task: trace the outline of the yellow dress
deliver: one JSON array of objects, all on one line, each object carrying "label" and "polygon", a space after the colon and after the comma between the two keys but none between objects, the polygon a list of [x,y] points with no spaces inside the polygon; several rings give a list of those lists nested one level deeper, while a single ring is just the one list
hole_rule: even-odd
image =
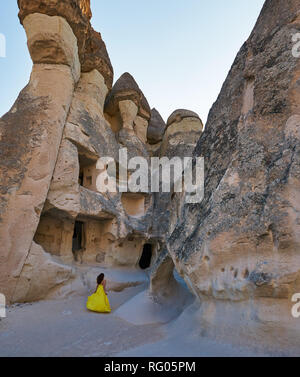
[{"label": "yellow dress", "polygon": [[87,305],[87,309],[94,312],[103,313],[111,313],[111,310],[108,298],[106,294],[102,285],[99,285],[96,292],[88,298]]}]

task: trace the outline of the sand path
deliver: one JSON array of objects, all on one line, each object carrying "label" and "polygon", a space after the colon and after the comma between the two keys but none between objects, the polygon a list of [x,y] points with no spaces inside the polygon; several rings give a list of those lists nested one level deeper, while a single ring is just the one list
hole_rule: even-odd
[{"label": "sand path", "polygon": [[[86,297],[73,297],[63,300],[44,301],[30,304],[15,305],[7,310],[7,318],[0,320],[0,356],[59,357],[71,357],[138,356],[151,356],[158,357],[177,356],[257,356],[252,351],[218,343],[196,336],[194,331],[191,331],[192,321],[192,311],[189,315],[189,309],[180,316],[167,324],[159,323],[167,321],[170,313],[170,307],[164,312],[165,308],[161,308],[162,313],[157,313],[159,309],[157,305],[152,308],[145,298],[148,283],[146,275],[140,286],[125,289],[121,292],[112,292],[108,294],[112,309],[112,314],[105,315],[88,312],[85,308]],[[129,307],[133,308],[132,320],[128,322],[130,312]],[[140,316],[145,316],[144,322],[151,324],[144,324]],[[134,279],[134,275],[130,274],[130,279]]]}]

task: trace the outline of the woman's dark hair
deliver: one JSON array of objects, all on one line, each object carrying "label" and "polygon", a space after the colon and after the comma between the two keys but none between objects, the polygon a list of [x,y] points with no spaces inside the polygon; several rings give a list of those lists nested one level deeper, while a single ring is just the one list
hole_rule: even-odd
[{"label": "woman's dark hair", "polygon": [[103,273],[101,274],[97,277],[97,284],[100,285],[103,281],[105,276]]}]

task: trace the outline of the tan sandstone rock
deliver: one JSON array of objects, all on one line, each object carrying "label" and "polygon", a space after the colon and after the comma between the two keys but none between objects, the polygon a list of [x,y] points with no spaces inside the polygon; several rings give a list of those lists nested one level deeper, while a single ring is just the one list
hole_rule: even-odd
[{"label": "tan sandstone rock", "polygon": [[10,112],[3,116],[0,123],[2,138],[0,152],[4,156],[0,158],[1,182],[1,220],[0,233],[1,237],[0,258],[0,289],[7,297],[9,301],[12,297],[16,282],[21,272],[30,247],[49,188],[53,173],[64,126],[73,93],[74,83],[70,68],[65,65],[34,65],[29,85],[22,92]]},{"label": "tan sandstone rock", "polygon": [[24,20],[28,15],[37,14],[42,14],[50,16],[58,16],[66,20],[72,29],[77,39],[80,61],[83,62],[84,58],[86,42],[91,28],[90,21],[91,15],[90,4],[90,0],[24,0],[18,0],[18,5],[20,10],[19,17],[21,22],[23,25]]},{"label": "tan sandstone rock", "polygon": [[[38,13],[29,15],[24,19],[23,23],[27,36],[29,50],[33,63],[38,64],[58,64],[70,66],[75,82],[79,80],[81,69],[78,54],[77,40],[71,28],[65,19],[55,16],[52,17]],[[45,23],[48,27],[44,27]]]},{"label": "tan sandstone rock", "polygon": [[118,105],[120,101],[130,100],[135,103],[138,108],[138,115],[148,120],[150,119],[151,115],[151,111],[148,103],[144,95],[136,82],[132,76],[128,73],[124,73],[118,80],[113,87],[107,98],[105,106],[105,112],[111,116],[114,116],[119,110]]},{"label": "tan sandstone rock", "polygon": [[[300,291],[299,151],[300,103],[299,83],[300,61],[293,56],[291,36],[300,29],[299,0],[267,0],[253,32],[238,54],[218,99],[211,110],[205,130],[198,115],[188,110],[176,110],[165,123],[155,109],[151,112],[148,102],[133,77],[127,73],[121,76],[112,89],[113,71],[103,38],[91,28],[89,0],[19,0],[20,16],[28,37],[28,45],[34,64],[29,84],[22,92],[11,110],[0,119],[0,292],[5,294],[9,302],[25,302],[54,297],[66,297],[77,292],[85,293],[89,272],[81,272],[88,266],[121,266],[143,268],[153,267],[150,291],[153,299],[183,308],[188,302],[174,273],[176,269],[200,303],[198,317],[199,333],[242,344],[263,345],[277,351],[299,349],[300,324],[291,317],[292,295]],[[126,147],[130,157],[180,157],[203,156],[205,160],[205,196],[202,203],[191,205],[185,203],[185,193],[102,193],[97,191],[98,161],[99,157],[112,157],[120,166],[118,151]],[[121,180],[110,163],[100,170]],[[140,262],[147,253],[149,262],[143,267]]]},{"label": "tan sandstone rock", "polygon": [[16,302],[29,302],[38,301],[43,299],[50,294],[52,290],[63,284],[70,282],[75,276],[75,272],[73,268],[65,266],[60,263],[55,261],[50,255],[45,253],[41,246],[34,243],[32,245],[18,281],[17,287],[13,301]]},{"label": "tan sandstone rock", "polygon": [[255,345],[263,343],[265,348],[291,350],[299,345],[300,322],[293,320],[291,296],[300,291],[299,226],[297,197],[299,197],[299,139],[298,135],[300,103],[299,83],[300,61],[293,56],[291,35],[299,30],[299,0],[267,0],[251,36],[241,49],[224,84],[218,99],[212,108],[205,129],[196,147],[195,155],[205,157],[205,197],[202,203],[192,206],[186,205],[175,229],[168,243],[168,247],[177,268],[190,284],[202,303],[200,326],[206,334]]}]

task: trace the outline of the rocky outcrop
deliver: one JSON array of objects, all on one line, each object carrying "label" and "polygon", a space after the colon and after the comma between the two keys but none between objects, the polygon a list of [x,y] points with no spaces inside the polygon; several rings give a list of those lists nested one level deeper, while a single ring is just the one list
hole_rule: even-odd
[{"label": "rocky outcrop", "polygon": [[166,129],[166,125],[163,119],[158,111],[155,108],[151,110],[151,117],[147,131],[147,140],[149,144],[154,145],[162,141]]},{"label": "rocky outcrop", "polygon": [[195,148],[198,141],[201,135],[203,128],[203,124],[200,118],[196,113],[186,110],[176,110],[169,118],[167,124],[167,128],[164,134],[160,152],[160,156],[168,156],[169,158],[178,157],[188,157],[192,156],[192,153]]},{"label": "rocky outcrop", "polygon": [[[159,149],[157,154],[162,161],[166,156],[170,161],[170,166],[172,166],[173,161],[179,158],[181,163],[185,157],[191,157],[199,139],[202,133],[203,125],[201,120],[197,114],[184,109],[184,114],[189,114],[188,118],[183,117],[179,117],[173,122],[169,126],[164,133],[162,142],[159,145]],[[160,192],[155,194],[154,209],[153,234],[157,236],[164,244],[172,233],[176,225],[179,220],[184,221],[182,209],[185,200],[184,189],[182,186],[182,192],[177,192],[174,186],[174,182],[171,182],[170,192]],[[178,110],[172,114],[181,114],[183,110]]]},{"label": "rocky outcrop", "polygon": [[[90,0],[55,0],[50,2],[45,0],[18,0],[19,10],[20,8],[19,16],[21,23],[26,27],[24,23],[27,17],[32,15],[39,14],[40,23],[36,23],[36,29],[41,33],[49,33],[50,28],[44,29],[43,24],[53,22],[50,18],[43,17],[43,15],[50,17],[56,16],[63,20],[63,22],[67,23],[72,30],[76,38],[78,47],[79,59],[83,72],[89,72],[96,69],[104,76],[107,87],[111,90],[113,79],[113,70],[105,44],[102,39],[101,34],[94,31],[90,23],[92,15],[90,7]],[[35,46],[36,53],[42,52],[45,62],[52,54],[57,59],[59,53],[60,47],[57,43],[55,36],[48,34],[43,43],[47,42],[47,47],[41,46],[37,42]],[[72,44],[68,45],[69,49]],[[33,58],[31,50],[29,49]]]},{"label": "rocky outcrop", "polygon": [[74,87],[74,77],[70,67],[60,64],[36,64],[33,68],[29,84],[22,92],[10,112],[2,117],[0,123],[1,145],[0,152],[1,156],[0,169],[1,178],[0,231],[1,244],[0,249],[0,289],[9,299],[13,296],[18,278],[23,268],[47,195],[55,166],[64,126],[71,103]]},{"label": "rocky outcrop", "polygon": [[168,119],[167,123],[167,127],[171,126],[174,123],[179,123],[185,119],[188,118],[193,118],[197,119],[201,121],[201,120],[198,114],[192,111],[184,109],[178,109],[172,113]]},{"label": "rocky outcrop", "polygon": [[300,150],[299,127],[300,101],[299,81],[300,61],[293,56],[291,35],[300,30],[299,0],[268,0],[249,39],[242,47],[223,86],[217,101],[211,109],[206,127],[195,150],[195,155],[205,157],[205,198],[201,204],[185,206],[182,216],[168,242],[168,247],[176,266],[202,302],[201,311],[201,325],[207,334],[234,339],[238,342],[261,343],[279,349],[299,347],[300,324],[291,317],[291,296],[300,291],[300,262],[299,255],[300,245],[299,208],[300,180]]},{"label": "rocky outcrop", "polygon": [[[113,87],[113,69],[101,34],[94,31],[90,23],[91,13],[89,0],[18,0],[20,20],[26,31],[33,68],[29,83],[20,94],[12,109],[0,119],[0,292],[5,294],[8,302],[25,302],[54,297],[65,297],[71,292],[82,291],[85,295],[86,274],[80,275],[78,265],[148,267],[153,266],[150,289],[151,297],[157,302],[178,303],[181,311],[191,298],[180,294],[182,286],[174,276],[174,267],[200,302],[198,319],[201,334],[229,339],[234,342],[260,345],[290,351],[300,347],[300,324],[291,315],[293,294],[300,292],[300,220],[299,216],[300,172],[300,60],[292,54],[292,35],[300,31],[299,0],[267,0],[251,36],[239,52],[216,102],[212,107],[204,132],[201,118],[192,111],[181,109],[171,114],[166,125],[156,109],[152,110],[137,83],[129,73],[123,74]],[[115,178],[119,187],[125,183],[116,169],[127,163],[118,152],[126,147],[129,157],[169,157],[205,157],[205,198],[200,204],[186,204],[184,192],[176,192],[174,185],[169,193],[150,193],[145,189],[138,193],[99,191],[99,172]],[[100,157],[111,158],[106,164],[98,164]],[[132,179],[133,171],[129,169],[127,179]]]},{"label": "rocky outcrop", "polygon": [[110,89],[112,88],[113,80],[113,68],[104,42],[102,39],[101,34],[95,31],[91,28],[89,31],[85,45],[84,59],[82,62],[82,72],[90,72],[96,69],[104,78],[106,86]]},{"label": "rocky outcrop", "polygon": [[125,101],[131,101],[137,106],[138,110],[138,115],[145,119],[149,120],[151,116],[151,112],[149,104],[141,90],[136,82],[132,76],[128,73],[124,73],[118,80],[109,94],[106,101],[105,106],[105,112],[111,116],[114,116],[119,110],[119,103]]},{"label": "rocky outcrop", "polygon": [[[34,64],[58,64],[70,67],[75,82],[79,81],[81,69],[78,54],[77,40],[71,28],[64,18],[53,16],[52,17],[42,14],[35,13],[29,15],[24,19],[23,23],[27,36],[29,51]],[[47,24],[47,28],[43,28],[45,24]]]},{"label": "rocky outcrop", "polygon": [[[147,101],[132,77],[129,81],[129,91],[135,94],[133,101],[121,101],[118,110],[120,133],[114,133],[114,124],[106,119],[104,104],[112,86],[113,70],[101,35],[93,30],[90,24],[91,13],[88,0],[41,1],[18,0],[20,11],[19,16],[27,34],[29,50],[34,64],[29,84],[21,93],[10,112],[0,119],[0,155],[1,193],[0,204],[0,292],[5,294],[8,302],[37,300],[47,297],[49,293],[72,282],[77,277],[71,267],[76,262],[97,264],[137,266],[142,255],[144,246],[150,237],[151,215],[153,200],[151,195],[144,193],[135,196],[98,192],[97,179],[100,172],[97,165],[99,157],[110,157],[119,164],[119,149],[127,146],[131,155],[149,157],[146,142],[146,138],[150,109]],[[154,241],[149,267],[154,260],[157,247]],[[121,82],[121,92],[125,88]],[[116,97],[120,99],[120,90]]]},{"label": "rocky outcrop", "polygon": [[156,301],[162,303],[176,295],[179,283],[175,280],[174,273],[174,263],[172,259],[169,254],[167,249],[164,249],[160,254],[156,261],[155,265],[153,267],[152,271],[150,291]]},{"label": "rocky outcrop", "polygon": [[19,17],[22,24],[27,16],[35,14],[41,14],[49,16],[58,16],[64,19],[71,27],[77,39],[80,59],[81,63],[84,59],[86,41],[89,34],[90,26],[91,13],[89,0],[53,0],[50,2],[46,0],[18,0],[19,12]]},{"label": "rocky outcrop", "polygon": [[18,280],[17,287],[15,291],[15,295],[12,299],[13,302],[31,302],[45,299],[51,292],[51,291],[75,278],[75,272],[74,268],[61,264],[59,261],[55,261],[50,254],[45,253],[42,247],[33,242],[21,274]]}]

